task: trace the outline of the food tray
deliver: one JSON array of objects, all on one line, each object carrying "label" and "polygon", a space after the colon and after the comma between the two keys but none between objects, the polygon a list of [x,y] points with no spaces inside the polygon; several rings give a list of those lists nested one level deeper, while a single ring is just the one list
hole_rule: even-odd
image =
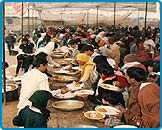
[{"label": "food tray", "polygon": [[120,112],[121,111],[116,108],[111,106],[98,106],[96,107],[95,108],[96,111],[106,115],[118,115]]},{"label": "food tray", "polygon": [[89,119],[94,120],[99,120],[104,118],[105,116],[105,115],[100,113],[96,111],[88,111],[84,113],[84,116]]},{"label": "food tray", "polygon": [[[16,84],[6,84],[6,92],[13,91],[17,89],[18,89],[18,85]],[[2,93],[4,93],[4,89],[2,87]]]},{"label": "food tray", "polygon": [[119,87],[114,86],[110,84],[106,84],[102,83],[101,85],[100,83],[100,87],[104,88],[105,89],[115,91],[119,91]]},{"label": "food tray", "polygon": [[69,92],[68,92],[64,94],[59,93],[61,94],[55,95],[54,96],[55,98],[60,99],[70,99],[75,97],[75,95],[73,93]]},{"label": "food tray", "polygon": [[70,83],[74,81],[78,81],[78,78],[76,77],[70,76],[56,75],[53,77],[54,82],[55,81],[56,81],[64,83]]},{"label": "food tray", "polygon": [[52,106],[55,108],[59,110],[66,111],[72,111],[80,109],[84,107],[84,102],[76,100],[65,100],[61,101],[58,101],[53,103]]}]

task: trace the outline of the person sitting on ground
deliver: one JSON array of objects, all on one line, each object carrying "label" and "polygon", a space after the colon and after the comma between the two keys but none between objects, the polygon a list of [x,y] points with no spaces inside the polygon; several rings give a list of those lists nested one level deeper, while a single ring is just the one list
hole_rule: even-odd
[{"label": "person sitting on ground", "polygon": [[143,64],[145,65],[147,72],[148,77],[147,75],[147,81],[151,81],[157,83],[160,87],[160,61],[154,60],[147,60],[149,61],[145,61]]},{"label": "person sitting on ground", "polygon": [[[121,105],[119,97],[118,93],[117,93],[113,91],[109,91],[109,93],[104,93],[102,96],[102,103],[107,106],[111,106],[116,108],[120,110],[124,110],[124,108],[122,104]],[[125,123],[123,122],[122,122],[120,118],[114,115],[110,115],[108,116],[104,119],[101,119],[100,122],[104,122],[105,126],[109,128],[119,125],[123,125]]]},{"label": "person sitting on ground", "polygon": [[127,124],[131,125],[135,125],[141,128],[155,128],[159,127],[160,123],[160,90],[159,86],[155,83],[151,82],[147,82],[146,79],[147,74],[146,73],[144,70],[138,67],[131,67],[127,69],[127,74],[126,76],[128,81],[132,87],[131,88],[129,100],[127,110],[125,111],[121,111],[122,114],[123,112],[122,118],[125,119],[126,123]]},{"label": "person sitting on ground", "polygon": [[101,63],[103,64],[100,64],[96,66],[98,73],[100,73],[100,79],[99,79],[97,87],[94,95],[90,95],[88,96],[89,100],[96,104],[102,104],[102,94],[105,93],[110,93],[108,92],[112,90],[110,90],[106,89],[100,86],[103,84],[108,84],[113,85],[119,87],[119,88],[116,93],[118,93],[118,94],[120,98],[120,103],[124,106],[125,106],[125,102],[123,98],[123,96],[121,92],[122,90],[123,92],[123,87],[124,81],[120,79],[122,78],[118,78],[118,76],[114,74],[114,69],[109,65],[105,63]]},{"label": "person sitting on ground", "polygon": [[78,45],[76,44],[78,44],[77,40],[73,39],[71,39],[68,43],[68,44],[72,49],[73,47],[72,53],[72,57],[74,60],[75,61],[77,56],[79,52],[78,49]]},{"label": "person sitting on ground", "polygon": [[134,54],[129,54],[125,56],[123,60],[124,64],[121,68],[120,70],[123,74],[124,76],[126,74],[126,70],[130,67],[137,66],[144,69],[146,72],[146,69],[144,65],[137,61],[137,56]]},{"label": "person sitting on ground", "polygon": [[160,72],[160,61],[153,60],[150,60],[143,62],[143,65],[146,67],[147,73],[148,74],[152,72]]},{"label": "person sitting on ground", "polygon": [[118,65],[120,62],[120,48],[116,43],[115,41],[114,43],[114,38],[110,37],[109,38],[109,42],[110,48],[108,48],[108,52],[106,53],[108,53],[108,57],[109,57],[115,60],[116,64]]},{"label": "person sitting on ground", "polygon": [[54,42],[49,42],[46,46],[38,49],[35,54],[36,55],[41,52],[43,52],[47,54],[48,54],[48,58],[47,56],[48,60],[49,66],[54,67],[60,67],[60,64],[56,63],[54,60],[53,61],[51,56],[54,50],[55,49],[59,46]]},{"label": "person sitting on ground", "polygon": [[138,62],[143,63],[143,62],[151,59],[149,55],[147,54],[143,45],[143,42],[141,40],[137,40],[136,44],[137,46],[137,48],[135,52],[137,59]]},{"label": "person sitting on ground", "polygon": [[92,45],[88,44],[89,45],[84,45],[82,49],[82,52],[88,55],[89,57],[90,55],[90,59],[89,60],[93,62],[93,61],[96,56],[101,55],[95,52],[94,51],[94,47]]},{"label": "person sitting on ground", "polygon": [[94,83],[97,78],[98,74],[95,70],[94,67],[95,69],[95,64],[93,62],[89,61],[89,58],[87,54],[81,53],[77,55],[77,59],[76,59],[79,65],[79,69],[81,74],[80,78],[79,83],[83,83],[85,88],[91,88],[93,83]]},{"label": "person sitting on ground", "polygon": [[[45,54],[47,53],[42,52],[38,53],[37,55],[35,55],[34,59],[41,58],[44,58],[48,60],[47,57],[49,55]],[[53,76],[49,73],[48,72],[47,68],[44,73],[49,77],[51,77]],[[32,68],[36,67],[35,66],[35,62],[33,62],[32,65],[33,65]],[[36,60],[34,60],[34,61],[35,61]]]},{"label": "person sitting on ground", "polygon": [[146,51],[150,56],[152,59],[155,55],[155,48],[156,46],[153,40],[152,39],[151,32],[147,31],[146,30],[145,36],[145,40],[143,44]]},{"label": "person sitting on ground", "polygon": [[31,106],[31,102],[28,100],[29,98],[35,91],[40,90],[44,90],[48,91],[52,93],[52,95],[56,95],[61,93],[65,93],[69,90],[67,88],[63,88],[56,90],[51,91],[49,87],[48,77],[47,76],[44,72],[46,71],[48,65],[48,61],[44,58],[41,57],[34,59],[35,67],[23,75],[21,79],[21,87],[20,91],[19,102],[17,106],[19,110],[17,111],[19,111],[25,107],[27,105]]},{"label": "person sitting on ground", "polygon": [[28,106],[28,105],[23,108],[13,120],[13,124],[16,126],[23,126],[25,128],[47,128],[47,121],[49,120],[50,116],[50,111],[47,109],[46,109],[48,102],[52,97],[52,95],[49,91],[41,90],[37,90],[37,91],[33,93],[29,100],[30,101],[32,102],[32,106]]}]

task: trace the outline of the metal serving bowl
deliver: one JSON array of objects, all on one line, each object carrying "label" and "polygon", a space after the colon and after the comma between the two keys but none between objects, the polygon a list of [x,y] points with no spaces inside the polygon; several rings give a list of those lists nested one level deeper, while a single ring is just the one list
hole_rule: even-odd
[{"label": "metal serving bowl", "polygon": [[[16,84],[6,84],[6,101],[8,102],[17,100],[19,97],[18,89],[18,85]],[[2,102],[4,99],[4,90],[2,87]]]},{"label": "metal serving bowl", "polygon": [[84,102],[76,100],[61,100],[63,101],[58,101],[53,103],[52,106],[57,109],[64,111],[72,111],[80,109],[84,107]]}]

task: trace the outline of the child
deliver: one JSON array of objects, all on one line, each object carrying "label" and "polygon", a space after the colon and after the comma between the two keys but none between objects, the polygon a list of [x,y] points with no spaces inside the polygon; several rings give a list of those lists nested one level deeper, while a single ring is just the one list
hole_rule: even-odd
[{"label": "child", "polygon": [[[119,109],[120,110],[124,110],[124,108],[122,104],[120,102],[119,98],[120,98],[118,94],[117,93],[113,91],[109,91],[109,93],[106,93],[102,94],[102,103],[105,105],[112,106]],[[116,116],[114,115],[109,116],[111,115],[109,115],[107,119],[104,120],[105,126],[109,127],[113,127],[115,126],[124,124],[121,120],[116,114]]]},{"label": "child", "polygon": [[47,104],[49,99],[53,98],[52,97],[52,94],[50,92],[43,90],[39,90],[35,92],[28,100],[32,102],[32,106],[31,107],[27,106],[25,108],[21,109],[21,110],[15,118],[14,116],[13,123],[14,125],[19,126],[23,126],[25,128],[47,128],[47,122],[50,116],[50,111],[46,109]]},{"label": "child", "polygon": [[[116,85],[118,81],[119,87],[120,87],[122,83],[121,82],[118,78],[118,76],[114,74],[114,69],[109,65],[105,63],[100,63],[102,64],[97,65],[97,69],[96,69],[99,73],[100,74],[100,78],[97,85],[96,89],[95,93],[96,91],[95,95],[89,96],[88,95],[89,100],[96,104],[101,105],[102,103],[102,99],[101,95],[104,93],[109,93],[110,90],[102,88],[100,85],[103,83],[106,84],[114,85],[114,84]],[[119,92],[114,92],[118,94],[116,95],[119,95],[120,99],[120,103],[124,106],[125,106],[125,101],[124,101],[122,93],[118,91]],[[120,88],[119,89],[120,91]]]}]

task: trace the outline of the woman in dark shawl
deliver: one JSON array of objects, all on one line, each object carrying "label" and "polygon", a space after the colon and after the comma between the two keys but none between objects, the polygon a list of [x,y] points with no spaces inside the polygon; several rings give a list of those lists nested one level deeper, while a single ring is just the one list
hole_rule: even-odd
[{"label": "woman in dark shawl", "polygon": [[50,111],[46,109],[47,104],[49,99],[53,98],[52,97],[52,94],[50,92],[43,90],[39,90],[35,92],[28,100],[32,102],[32,106],[31,107],[27,106],[20,111],[16,117],[14,117],[13,122],[14,125],[19,126],[23,126],[25,128],[47,128],[47,122],[50,116]]}]

